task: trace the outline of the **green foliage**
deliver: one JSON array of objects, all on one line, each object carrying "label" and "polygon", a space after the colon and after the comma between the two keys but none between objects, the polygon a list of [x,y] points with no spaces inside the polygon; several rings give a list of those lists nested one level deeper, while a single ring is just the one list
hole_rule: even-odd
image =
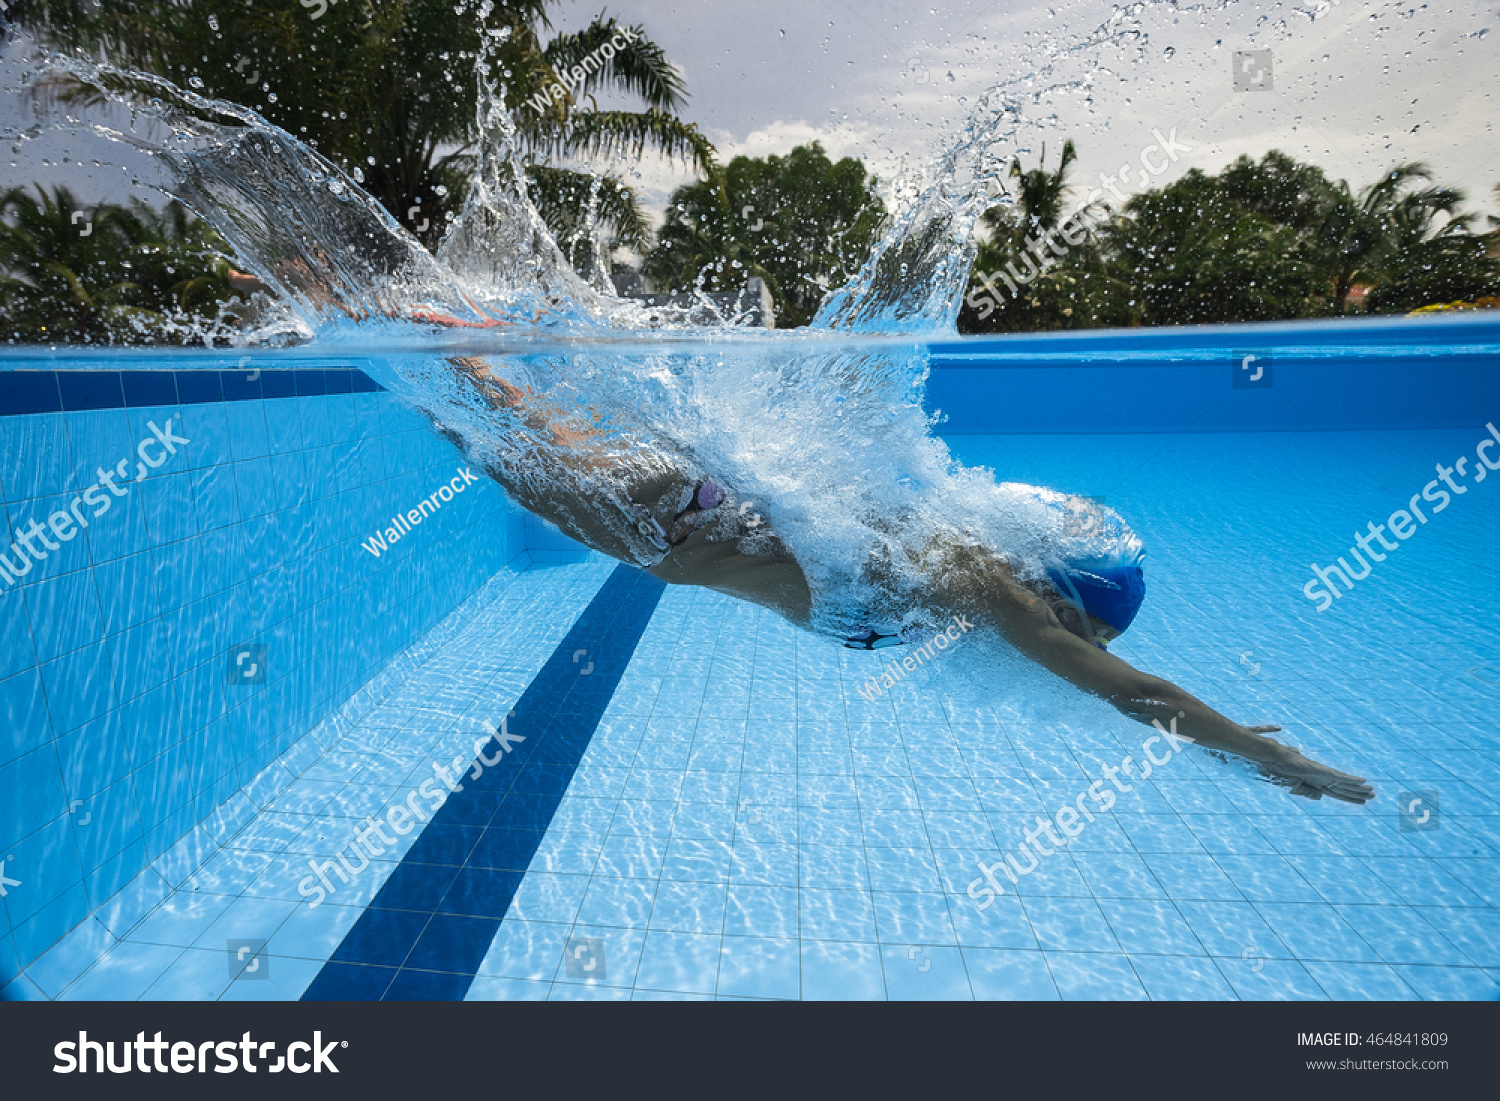
[{"label": "green foliage", "polygon": [[1409,312],[1426,305],[1471,300],[1500,294],[1500,265],[1487,251],[1485,238],[1468,234],[1444,233],[1430,239],[1418,242],[1388,259],[1380,273],[1382,277],[1368,294],[1364,304],[1370,312]]},{"label": "green foliage", "polygon": [[1334,196],[1335,187],[1318,167],[1301,163],[1278,150],[1271,150],[1258,163],[1243,155],[1222,171],[1218,178],[1219,187],[1225,199],[1272,224],[1302,233],[1320,228],[1327,217],[1329,203]]},{"label": "green foliage", "polygon": [[738,290],[751,275],[765,278],[775,301],[778,327],[807,324],[827,292],[847,281],[867,258],[886,212],[862,163],[850,157],[833,163],[816,141],[782,156],[759,158],[740,156],[712,172],[708,180],[680,187],[673,195],[655,248],[648,254],[642,272],[661,286],[681,291],[701,285],[707,290]]},{"label": "green foliage", "polygon": [[1242,156],[1214,177],[1193,169],[1171,184],[1135,195],[1120,211],[1086,211],[1060,224],[1073,148],[1068,143],[1057,171],[1011,169],[1018,186],[1009,206],[988,213],[959,329],[974,332],[1271,320],[1344,314],[1354,286],[1370,287],[1364,306],[1369,312],[1405,312],[1430,303],[1473,299],[1500,292],[1500,264],[1493,255],[1496,235],[1475,233],[1476,215],[1462,213],[1462,191],[1426,185],[1433,173],[1422,163],[1401,164],[1356,195],[1344,181],[1331,182],[1321,170],[1273,150],[1257,162]]},{"label": "green foliage", "polygon": [[1056,228],[1061,220],[1068,188],[1067,179],[1069,171],[1077,156],[1075,144],[1068,138],[1064,143],[1056,170],[1049,172],[1045,167],[1046,149],[1042,146],[1041,163],[1035,169],[1024,170],[1018,157],[1013,159],[1009,176],[1016,181],[1016,201],[1009,219],[998,210],[989,212],[987,221],[1001,239],[1008,235],[1015,244],[1023,237],[1039,231],[1045,232]]},{"label": "green foliage", "polygon": [[1016,183],[1006,204],[992,209],[981,218],[987,235],[979,241],[972,280],[959,317],[960,331],[971,333],[1078,329],[1139,323],[1129,299],[1129,286],[1121,283],[1107,265],[1093,227],[1106,213],[1100,206],[1064,215],[1069,188],[1068,173],[1077,153],[1070,139],[1064,143],[1056,170],[1046,170],[1044,145],[1038,167],[1024,170],[1018,157],[1012,161],[1008,176]]},{"label": "green foliage", "polygon": [[[52,43],[101,53],[117,65],[152,72],[203,94],[250,106],[352,173],[391,214],[430,244],[439,239],[449,216],[460,209],[472,174],[474,145],[478,136],[476,65],[483,34],[474,3],[459,0],[154,0],[33,0],[17,11],[18,19]],[[682,79],[639,27],[628,28],[603,15],[582,31],[542,41],[552,0],[500,0],[487,21],[490,31],[509,31],[498,57],[520,149],[535,166],[549,165],[551,172],[531,175],[541,188],[538,204],[556,213],[563,198],[588,187],[589,176],[548,162],[559,158],[633,156],[650,147],[705,171],[714,159],[713,147],[695,128],[672,114],[685,103]],[[625,200],[603,209],[603,228],[625,244],[636,240],[643,216],[634,196],[613,179],[609,186]],[[569,89],[564,78],[610,38],[629,29],[630,39]],[[597,110],[593,96],[609,87],[641,100],[640,112]],[[565,187],[562,172],[578,177]]]},{"label": "green foliage", "polygon": [[217,318],[234,297],[220,241],[207,226],[174,202],[159,212],[136,200],[128,207],[105,204],[92,208],[80,207],[66,187],[55,187],[50,194],[37,186],[35,197],[17,187],[0,195],[0,312],[5,318],[0,337],[6,341],[97,343],[178,342],[183,339],[182,323]]},{"label": "green foliage", "polygon": [[1133,197],[1108,233],[1108,248],[1117,276],[1133,288],[1142,323],[1156,325],[1268,320],[1306,315],[1325,286],[1316,265],[1307,257],[1302,234],[1251,210],[1233,198],[1221,180],[1192,169],[1178,181]]}]

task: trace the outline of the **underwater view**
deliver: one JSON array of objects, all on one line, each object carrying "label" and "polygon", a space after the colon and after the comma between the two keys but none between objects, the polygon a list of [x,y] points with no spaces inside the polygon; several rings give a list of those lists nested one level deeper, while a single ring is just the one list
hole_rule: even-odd
[{"label": "underwater view", "polygon": [[[1172,1],[899,11],[636,3],[600,15],[557,2],[23,2],[4,10],[0,288],[0,1002],[1087,1001],[1495,1003],[1500,992],[1500,577],[1484,549],[1499,544],[1500,150],[1494,139],[1494,8]],[[95,1062],[68,1024],[48,1074]],[[828,81],[782,49],[849,71]],[[1401,1058],[1448,1057],[1416,1039]]]}]

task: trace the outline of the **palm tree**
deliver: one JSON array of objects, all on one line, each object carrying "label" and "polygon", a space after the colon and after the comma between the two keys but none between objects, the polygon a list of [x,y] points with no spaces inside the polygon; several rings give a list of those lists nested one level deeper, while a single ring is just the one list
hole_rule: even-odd
[{"label": "palm tree", "polygon": [[[1405,257],[1430,237],[1450,238],[1467,232],[1473,217],[1456,213],[1465,196],[1455,188],[1431,187],[1412,190],[1415,183],[1432,179],[1432,169],[1418,161],[1396,166],[1354,197],[1346,181],[1339,181],[1330,193],[1327,210],[1317,234],[1321,248],[1332,264],[1333,308],[1336,314],[1346,313],[1348,294],[1355,284],[1377,284],[1389,278]],[[1440,214],[1448,215],[1447,221],[1434,233],[1434,224]]]},{"label": "palm tree", "polygon": [[1432,179],[1430,167],[1417,161],[1397,166],[1361,192],[1352,212],[1338,212],[1331,224],[1339,231],[1340,261],[1335,287],[1335,310],[1342,313],[1347,289],[1356,282],[1373,285],[1365,305],[1370,311],[1407,310],[1440,301],[1474,297],[1496,291],[1500,268],[1486,254],[1486,239],[1472,230],[1478,215],[1459,211],[1466,199],[1463,190],[1442,186],[1414,187],[1415,183]]},{"label": "palm tree", "polygon": [[38,186],[35,197],[16,187],[0,195],[0,304],[4,305],[5,339],[82,342],[170,341],[183,338],[181,323],[216,317],[233,295],[220,241],[177,202],[158,212],[136,199],[129,208],[108,204],[82,207],[66,187],[55,187],[50,194]]},{"label": "palm tree", "polygon": [[[501,60],[507,71],[506,100],[516,122],[516,141],[527,160],[530,195],[550,227],[580,268],[595,262],[601,242],[594,240],[595,225],[613,236],[607,245],[643,249],[649,237],[649,224],[631,189],[614,175],[598,176],[554,163],[617,158],[639,159],[647,148],[683,161],[706,175],[715,165],[715,148],[695,127],[673,114],[686,104],[685,85],[659,45],[646,38],[642,26],[625,26],[602,14],[581,32],[556,35],[543,45],[535,28],[547,26],[544,14],[532,21],[513,20]],[[457,170],[451,191],[460,195],[475,166],[471,131],[468,146],[451,156],[450,166]],[[599,94],[612,89],[638,97],[644,111],[602,110],[596,105]]]},{"label": "palm tree", "polygon": [[1023,170],[1019,158],[1014,158],[1010,170],[1011,177],[1017,181],[1018,205],[1024,217],[1025,228],[1043,232],[1056,228],[1061,218],[1064,200],[1070,188],[1068,182],[1069,170],[1077,158],[1076,148],[1071,138],[1064,141],[1057,168],[1051,173],[1045,169],[1045,143],[1042,148],[1038,166],[1030,171]]},{"label": "palm tree", "polygon": [[1064,141],[1057,168],[1050,172],[1045,168],[1046,150],[1044,143],[1037,167],[1029,170],[1023,169],[1019,156],[1013,158],[1009,171],[1010,178],[1016,181],[1013,204],[1010,208],[996,207],[986,212],[981,221],[996,237],[995,244],[1009,244],[1018,249],[1028,235],[1044,234],[1056,228],[1061,221],[1066,197],[1070,189],[1068,174],[1077,157],[1076,147],[1070,137]]},{"label": "palm tree", "polygon": [[1036,168],[1024,169],[1018,156],[1012,160],[1008,175],[1015,183],[1010,206],[993,208],[980,218],[987,234],[979,241],[970,288],[958,321],[962,332],[980,332],[1070,328],[1132,323],[1136,316],[1125,301],[1129,287],[1104,265],[1099,244],[1079,221],[1069,233],[1086,232],[1085,239],[1067,247],[1061,259],[1043,243],[1065,222],[1066,200],[1071,190],[1068,175],[1078,155],[1072,139],[1065,139],[1056,169],[1048,171],[1044,144]]},{"label": "palm tree", "polygon": [[[484,50],[493,47],[538,207],[563,237],[580,226],[578,198],[593,193],[598,224],[618,242],[638,247],[646,236],[646,220],[631,190],[615,178],[594,189],[591,174],[577,170],[579,160],[639,155],[648,147],[705,171],[714,161],[714,149],[696,127],[676,117],[686,99],[681,77],[639,26],[626,27],[602,14],[582,31],[543,39],[551,0],[505,0],[480,7],[471,0],[374,0],[308,3],[297,0],[147,0],[99,5],[93,0],[34,0],[16,13],[19,20],[52,44],[99,52],[118,65],[152,72],[186,88],[250,106],[349,171],[392,215],[431,244],[461,205],[474,169],[478,133],[476,65]],[[595,97],[607,88],[634,97],[643,107],[636,111],[599,109]]]},{"label": "palm tree", "polygon": [[[1040,241],[1059,225],[1068,188],[1067,175],[1077,155],[1073,140],[1065,139],[1057,170],[1050,172],[1045,168],[1046,148],[1043,144],[1037,168],[1024,170],[1019,157],[1013,158],[1009,171],[1010,178],[1017,182],[1010,206],[992,207],[981,218],[981,224],[987,231],[987,237],[980,240],[974,265],[981,272],[1000,272],[1003,266],[1009,271],[1013,282],[1025,285],[1038,278],[1045,278],[1045,268],[1052,266],[1049,260],[1034,260],[1027,245]],[[1006,303],[995,304],[1003,315]],[[1046,257],[1045,247],[1039,249],[1041,257]],[[1016,261],[1021,261],[1022,268],[1017,270]]]}]

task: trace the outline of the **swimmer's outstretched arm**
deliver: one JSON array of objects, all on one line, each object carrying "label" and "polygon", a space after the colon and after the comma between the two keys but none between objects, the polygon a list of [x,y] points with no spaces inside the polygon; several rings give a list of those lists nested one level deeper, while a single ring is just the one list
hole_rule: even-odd
[{"label": "swimmer's outstretched arm", "polygon": [[1027,656],[1077,687],[1102,698],[1131,719],[1148,724],[1156,721],[1168,728],[1175,717],[1178,731],[1202,746],[1246,757],[1297,794],[1319,799],[1323,794],[1355,804],[1374,798],[1374,789],[1363,779],[1328,768],[1303,756],[1296,749],[1264,736],[1281,728],[1274,726],[1245,727],[1234,722],[1173,683],[1141,671],[1067,630],[1044,600],[1014,581],[1006,564],[990,558],[980,568],[989,575],[987,611],[994,616],[1002,633]]}]

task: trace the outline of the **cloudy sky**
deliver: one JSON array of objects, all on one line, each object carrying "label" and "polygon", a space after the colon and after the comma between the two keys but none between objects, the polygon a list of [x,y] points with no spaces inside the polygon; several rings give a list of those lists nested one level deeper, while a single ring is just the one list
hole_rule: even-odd
[{"label": "cloudy sky", "polygon": [[[1500,214],[1492,189],[1500,180],[1500,143],[1495,130],[1500,72],[1500,0],[1389,3],[1382,0],[1301,0],[1297,3],[1210,0],[1201,5],[1153,3],[1140,16],[1143,39],[1085,49],[1063,59],[1047,84],[1061,83],[1097,66],[1088,95],[1047,95],[1031,106],[1019,142],[1029,163],[1049,138],[1049,161],[1066,134],[1080,147],[1079,183],[1137,160],[1153,129],[1177,130],[1178,142],[1191,147],[1166,176],[1197,166],[1212,172],[1238,155],[1280,148],[1360,187],[1397,162],[1426,159],[1444,183],[1464,186],[1475,206]],[[816,137],[834,155],[858,155],[885,178],[927,171],[961,131],[977,96],[998,83],[1020,79],[1090,39],[1114,10],[1105,0],[1001,0],[919,4],[906,0],[619,0],[608,9],[618,20],[641,23],[684,73],[691,98],[683,114],[709,135],[723,155],[778,153]],[[1236,52],[1270,50],[1269,88],[1236,92],[1232,74]],[[640,184],[656,206],[687,176],[679,169],[655,163],[642,166]],[[580,0],[562,4],[555,25],[572,30],[598,13],[599,4]]]},{"label": "cloudy sky", "polygon": [[[957,3],[865,0],[613,0],[608,12],[626,23],[641,23],[681,69],[691,97],[682,114],[709,135],[724,157],[778,153],[817,138],[833,156],[860,156],[888,185],[900,181],[906,194],[931,177],[939,157],[961,134],[977,98],[1000,83],[1025,104],[1026,125],[992,151],[1003,162],[1018,150],[1030,165],[1046,145],[1050,164],[1064,135],[1078,144],[1077,184],[1096,187],[1100,173],[1137,163],[1155,131],[1176,135],[1180,156],[1155,183],[1195,166],[1213,172],[1238,155],[1280,148],[1362,188],[1393,164],[1418,159],[1431,163],[1440,182],[1465,187],[1472,206],[1500,215],[1500,144],[1495,131],[1500,70],[1500,0],[1212,0],[1196,5],[1155,0],[1140,5],[1139,35],[1097,34],[1115,9],[1105,0],[967,0]],[[651,160],[620,166],[659,214],[673,187],[690,178],[681,166]],[[78,176],[77,150],[66,176],[86,201],[121,197],[119,166]],[[58,152],[45,140],[0,163],[0,186],[46,177],[37,161]],[[1253,91],[1234,89],[1236,55],[1269,50],[1269,73]],[[561,0],[555,11],[555,30],[579,28],[598,13],[603,0]],[[16,56],[0,59],[0,82],[12,89],[19,70]],[[1255,53],[1256,72],[1268,55]]]}]

